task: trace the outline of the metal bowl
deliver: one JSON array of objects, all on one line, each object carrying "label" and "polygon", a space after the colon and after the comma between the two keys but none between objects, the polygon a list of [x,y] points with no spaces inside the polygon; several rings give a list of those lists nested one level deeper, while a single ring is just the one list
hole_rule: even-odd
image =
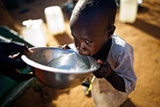
[{"label": "metal bowl", "polygon": [[33,53],[29,55],[22,55],[22,60],[31,67],[34,72],[35,70],[35,74],[39,81],[43,84],[47,86],[52,88],[59,89],[63,90],[72,88],[81,84],[81,83],[89,73],[90,73],[97,70],[100,66],[95,59],[89,56],[84,56],[80,55],[76,52],[71,50],[64,50],[59,48],[49,47],[35,47],[29,49],[33,51]]}]

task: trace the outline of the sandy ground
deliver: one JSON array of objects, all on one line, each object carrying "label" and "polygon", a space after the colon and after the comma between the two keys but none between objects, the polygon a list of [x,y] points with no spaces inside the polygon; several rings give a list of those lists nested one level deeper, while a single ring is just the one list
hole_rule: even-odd
[{"label": "sandy ground", "polygon": [[[137,18],[135,24],[127,24],[121,23],[118,19],[118,15],[117,13],[116,26],[116,33],[122,37],[127,41],[134,47],[134,51],[135,59],[134,64],[135,72],[138,78],[136,87],[134,91],[129,95],[129,99],[121,107],[160,107],[160,23],[160,1],[156,0],[143,0],[143,4],[141,8],[139,8]],[[32,88],[27,89],[25,93],[20,97],[17,100],[12,106],[15,107],[92,107],[94,106],[92,98],[86,97],[83,93],[81,86],[75,88],[68,91],[63,92],[48,88],[43,86],[42,89],[43,90]],[[21,5],[16,9],[10,10],[11,15],[16,23],[20,26],[23,20],[32,19],[42,18],[45,22],[43,10],[46,7],[52,5],[58,5],[62,4],[66,0],[35,0],[31,2],[24,4],[24,0],[21,1],[19,0]],[[48,35],[48,46],[56,46],[72,42],[72,38],[70,37],[69,28],[66,24],[66,32],[65,34],[53,36],[54,35]],[[28,12],[21,14],[20,12],[25,9],[28,9]]]}]

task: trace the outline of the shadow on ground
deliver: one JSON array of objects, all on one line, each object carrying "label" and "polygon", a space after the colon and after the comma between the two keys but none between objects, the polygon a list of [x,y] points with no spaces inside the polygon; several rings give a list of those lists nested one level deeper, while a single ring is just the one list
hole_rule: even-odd
[{"label": "shadow on ground", "polygon": [[144,21],[144,20],[137,18],[135,23],[133,24],[129,24],[141,30],[146,33],[147,33],[152,36],[158,39],[160,39],[160,27],[152,24]]},{"label": "shadow on ground", "polygon": [[[58,90],[51,88],[47,88],[49,87],[44,86],[37,81],[35,81],[29,89],[26,89],[28,90],[24,92],[24,94],[23,94],[9,106],[12,107],[30,107],[28,106],[35,107],[57,107],[56,102],[55,102],[58,98],[61,95],[65,94],[69,94],[71,92],[68,90]],[[25,94],[26,93],[32,93],[30,94]],[[30,102],[28,103],[25,102]]]}]

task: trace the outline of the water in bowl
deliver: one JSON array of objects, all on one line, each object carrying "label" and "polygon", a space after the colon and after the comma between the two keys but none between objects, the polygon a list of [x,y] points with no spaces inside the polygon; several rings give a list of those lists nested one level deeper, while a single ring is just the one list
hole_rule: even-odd
[{"label": "water in bowl", "polygon": [[51,60],[48,64],[48,66],[59,69],[69,70],[72,71],[72,70],[74,71],[78,71],[90,69],[90,64],[89,60],[87,56],[83,56],[76,53],[72,53],[68,54],[65,54],[61,56]]}]

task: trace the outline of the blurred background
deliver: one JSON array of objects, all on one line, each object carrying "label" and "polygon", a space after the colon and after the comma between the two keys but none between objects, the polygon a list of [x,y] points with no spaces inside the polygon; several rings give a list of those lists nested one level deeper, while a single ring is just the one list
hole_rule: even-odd
[{"label": "blurred background", "polygon": [[[134,66],[135,72],[138,78],[136,87],[134,91],[130,94],[128,100],[121,107],[160,107],[160,43],[160,0],[139,0],[135,2],[128,2],[133,0],[117,0],[118,9],[117,13],[116,22],[116,29],[115,33],[122,37],[134,47],[134,57],[135,55]],[[71,36],[68,22],[72,11],[73,5],[72,1],[64,0],[0,0],[0,25],[9,27],[11,29],[17,31],[18,35],[28,42],[34,46],[52,46],[56,47],[61,45],[68,44],[74,42]],[[10,106],[15,107],[73,107],[94,107],[93,102],[91,97],[85,96],[82,90],[81,86],[76,87],[68,91],[60,91],[49,88],[44,86],[40,84],[36,81],[32,81],[28,87],[23,89],[23,92],[19,92],[19,96],[15,98],[12,102]],[[0,96],[0,99],[3,99],[3,97]],[[15,90],[11,93],[14,94]],[[7,92],[6,96],[10,92]],[[10,98],[8,96],[6,100]]]}]

